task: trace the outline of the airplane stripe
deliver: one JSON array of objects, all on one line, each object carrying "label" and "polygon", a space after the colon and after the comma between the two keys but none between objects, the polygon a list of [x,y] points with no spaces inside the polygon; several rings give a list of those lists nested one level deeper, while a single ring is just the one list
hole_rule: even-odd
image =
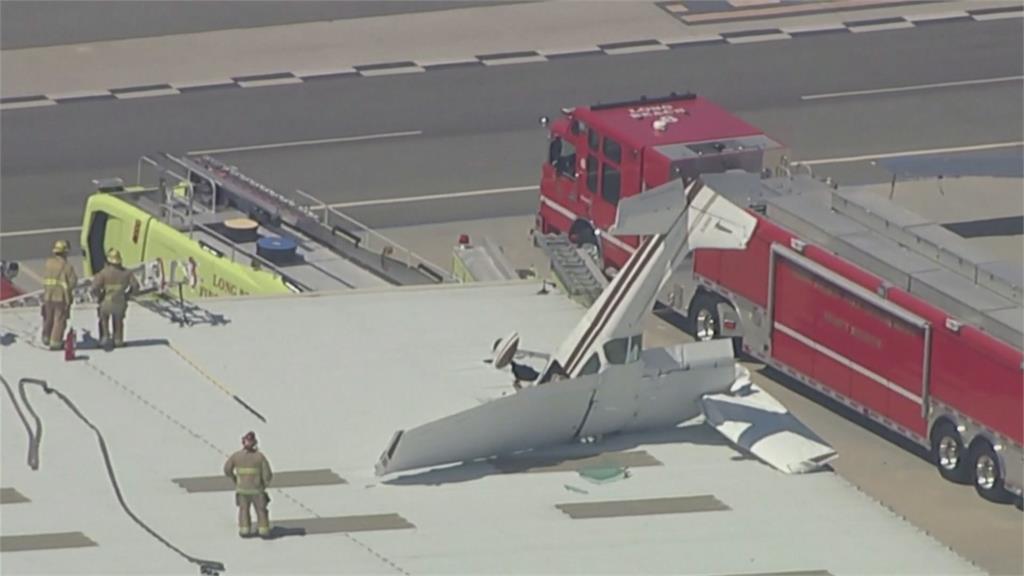
[{"label": "airplane stripe", "polygon": [[640,248],[627,262],[626,266],[612,282],[611,291],[608,298],[603,302],[598,314],[596,314],[590,325],[581,337],[572,353],[566,361],[564,368],[568,371],[569,366],[574,364],[578,360],[578,356],[581,352],[581,347],[592,332],[601,317],[606,314],[613,300],[612,296],[619,291],[626,282],[634,273],[642,256],[642,252],[650,242],[645,242]]},{"label": "airplane stripe", "polygon": [[[586,356],[592,346],[593,342],[604,329],[612,314],[619,306],[640,273],[639,270],[636,275],[628,279],[628,286],[622,291],[618,291],[609,298],[609,302],[612,304],[609,312],[603,315],[599,314],[595,320],[600,318],[595,331],[593,323],[588,331],[591,336],[589,341],[580,349],[578,345],[574,353],[583,352],[574,358],[571,355],[567,373],[572,376],[579,364]],[[651,251],[644,253],[642,257],[645,261],[640,264],[640,271],[647,267],[648,261],[664,241],[665,235],[657,235],[641,247],[641,251],[651,245]],[[699,194],[704,188],[703,182],[698,179],[691,183],[689,188],[686,192],[686,203],[683,211],[689,210]],[[700,228],[695,220],[693,227],[687,230],[684,243],[688,243],[693,233]],[[586,336],[580,342],[586,342]],[[713,201],[717,196],[712,196]],[[606,308],[602,308],[603,313]]]},{"label": "airplane stripe", "polygon": [[[635,283],[636,279],[640,277],[663,243],[664,235],[658,235],[653,237],[648,243],[652,248],[643,255],[643,261],[640,266],[637,273],[633,278],[629,279],[628,283],[624,289],[613,296],[610,300],[614,301],[608,314],[604,315],[589,340],[583,348],[584,354],[581,354],[576,363],[578,365],[582,359],[594,344],[594,342],[607,325],[611,317],[621,304]],[[568,372],[572,377],[577,366],[573,366]]]},{"label": "airplane stripe", "polygon": [[619,295],[629,290],[638,275],[638,270],[642,270],[641,260],[645,263],[651,247],[654,243],[653,238],[649,238],[638,252],[631,258],[626,267],[616,278],[622,277],[622,282],[613,285],[611,293],[579,341],[567,360],[565,368],[567,375],[572,376],[583,355],[589,348],[599,331],[599,325],[603,325],[604,321],[614,310],[617,305]]},{"label": "airplane stripe", "polygon": [[[645,261],[639,265],[640,270],[647,265],[646,260],[651,252],[646,251],[655,245],[654,238],[649,238],[637,251],[643,254],[635,253],[627,263],[626,269],[621,272],[619,276],[625,276],[626,280],[621,284],[612,287],[613,292],[601,309],[576,346],[566,363],[565,369],[567,374],[571,377],[582,359],[590,349],[594,340],[606,324],[609,316],[617,308],[625,294],[630,288],[639,274],[633,264]],[[686,191],[686,202],[684,210],[688,209],[698,194],[704,187],[703,182],[698,179],[690,184],[690,189]],[[664,240],[664,235],[659,235],[659,243]],[[687,237],[692,234],[693,230],[687,230]],[[620,290],[621,286],[625,286],[625,290]]]}]

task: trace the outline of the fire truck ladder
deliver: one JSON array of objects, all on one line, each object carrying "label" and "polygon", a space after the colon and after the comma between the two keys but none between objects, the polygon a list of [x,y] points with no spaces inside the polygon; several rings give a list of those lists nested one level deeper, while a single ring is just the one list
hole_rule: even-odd
[{"label": "fire truck ladder", "polygon": [[534,238],[535,245],[543,251],[551,263],[551,269],[562,290],[583,306],[588,307],[594,302],[609,282],[606,278],[591,253],[584,249],[576,246],[564,235],[549,234],[545,235],[537,234]]},{"label": "fire truck ladder", "polygon": [[306,192],[295,190],[308,204],[301,204],[244,174],[235,167],[207,155],[179,157],[164,153],[156,158],[144,157],[140,159],[138,176],[141,184],[143,166],[155,168],[163,185],[170,179],[184,182],[191,189],[184,200],[169,192],[164,195],[170,201],[177,201],[188,215],[206,212],[209,216],[233,207],[267,229],[317,244],[387,283],[395,285],[429,284],[453,281],[449,273]]}]

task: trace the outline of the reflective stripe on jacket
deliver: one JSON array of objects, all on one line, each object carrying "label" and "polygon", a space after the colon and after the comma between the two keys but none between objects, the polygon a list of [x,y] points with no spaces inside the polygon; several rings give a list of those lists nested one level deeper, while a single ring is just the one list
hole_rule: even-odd
[{"label": "reflective stripe on jacket", "polygon": [[108,265],[92,279],[92,291],[100,300],[100,310],[107,313],[123,314],[127,308],[127,296],[132,292],[136,292],[140,289],[138,283],[131,271],[127,270],[122,267],[113,265]]},{"label": "reflective stripe on jacket", "polygon": [[77,277],[72,266],[64,257],[54,256],[47,259],[44,268],[44,302],[62,302],[69,306],[73,303],[73,290],[78,281]]},{"label": "reflective stripe on jacket", "polygon": [[235,481],[236,493],[244,495],[254,495],[263,493],[269,486],[272,479],[272,472],[269,462],[262,452],[256,450],[250,451],[243,449],[229,456],[224,466],[224,474]]}]

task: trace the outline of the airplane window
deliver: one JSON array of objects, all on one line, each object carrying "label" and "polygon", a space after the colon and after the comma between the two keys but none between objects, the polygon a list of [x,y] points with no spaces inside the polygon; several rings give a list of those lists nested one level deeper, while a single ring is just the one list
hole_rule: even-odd
[{"label": "airplane window", "polygon": [[593,374],[597,373],[600,369],[601,365],[599,357],[597,353],[595,352],[586,363],[582,368],[580,374],[583,375]]},{"label": "airplane window", "polygon": [[642,334],[630,338],[629,352],[627,362],[631,363],[632,362],[639,361],[642,349]]},{"label": "airplane window", "polygon": [[619,338],[608,342],[604,346],[605,355],[607,360],[610,364],[625,364],[627,357],[627,352],[628,338]]}]

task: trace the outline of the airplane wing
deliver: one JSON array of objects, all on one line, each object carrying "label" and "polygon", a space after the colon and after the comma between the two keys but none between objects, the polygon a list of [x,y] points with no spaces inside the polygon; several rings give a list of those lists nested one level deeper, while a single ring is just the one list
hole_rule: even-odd
[{"label": "airplane wing", "polygon": [[378,476],[398,471],[465,461],[571,441],[584,421],[598,381],[596,376],[567,381],[558,386],[537,386],[524,388],[518,392],[408,430],[396,432],[374,469]]},{"label": "airplane wing", "polygon": [[708,424],[736,446],[783,472],[791,475],[816,471],[837,457],[836,450],[795,417],[778,401],[758,386],[747,380],[727,393],[705,395],[699,402]]}]

